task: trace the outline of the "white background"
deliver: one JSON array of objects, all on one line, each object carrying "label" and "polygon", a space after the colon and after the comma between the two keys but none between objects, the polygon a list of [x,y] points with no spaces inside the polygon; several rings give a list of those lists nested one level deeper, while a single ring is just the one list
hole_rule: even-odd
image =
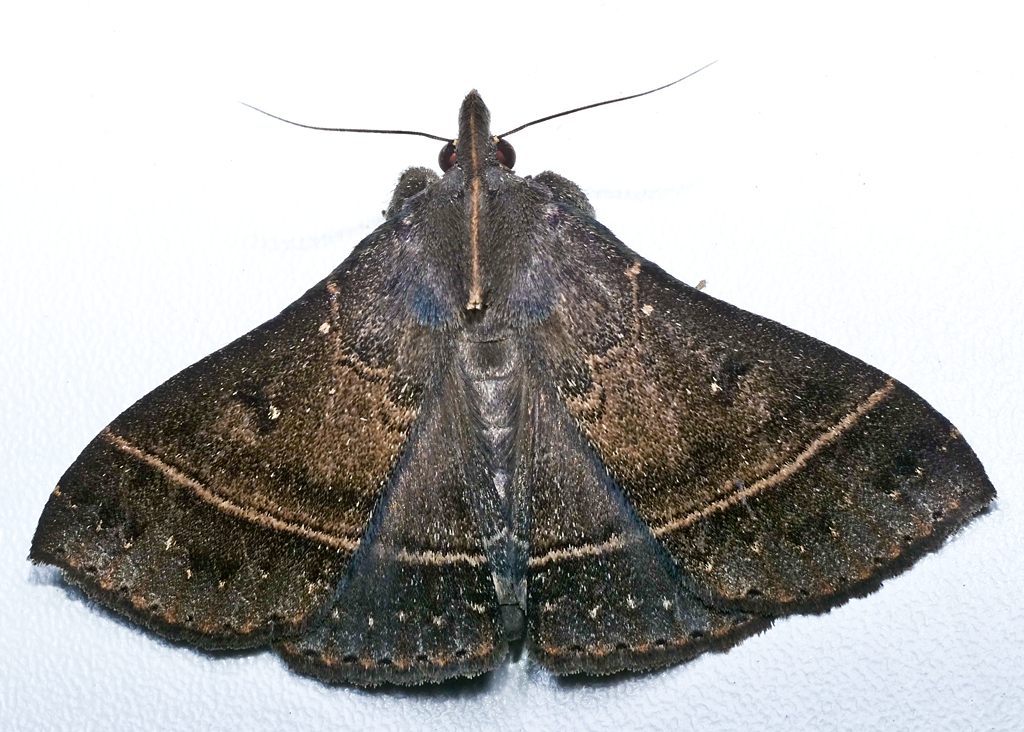
[{"label": "white background", "polygon": [[[1016,729],[1024,715],[1022,517],[1024,318],[1022,52],[1015,4],[879,3],[809,4],[507,3],[486,11],[482,4],[312,4],[34,3],[6,9],[0,34],[0,627],[0,728],[139,730],[429,729],[566,730],[910,730]],[[104,612],[25,559],[38,515],[62,472],[107,421],[169,376],[277,313],[333,268],[377,224],[401,169],[435,164],[440,144],[420,139],[316,133],[278,123],[237,104],[241,100],[310,124],[410,128],[454,136],[460,99],[475,86],[491,108],[496,133],[556,111],[657,86],[717,59],[718,64],[664,93],[544,124],[514,136],[520,175],[552,168],[587,190],[602,222],[633,248],[690,284],[706,278],[709,293],[842,347],[909,384],[962,430],[1000,492],[995,508],[905,575],[825,616],[790,618],[732,650],[649,676],[564,685],[522,659],[475,683],[415,691],[330,688],[293,674],[270,652],[217,658],[170,645]]]}]

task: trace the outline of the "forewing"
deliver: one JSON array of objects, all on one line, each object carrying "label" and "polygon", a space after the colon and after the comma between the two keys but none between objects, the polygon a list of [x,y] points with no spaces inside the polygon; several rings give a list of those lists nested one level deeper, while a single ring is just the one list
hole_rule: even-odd
[{"label": "forewing", "polygon": [[416,272],[415,255],[395,227],[386,226],[363,242],[335,272],[272,320],[170,379],[123,413],[93,441],[60,480],[43,513],[33,541],[30,558],[63,568],[67,577],[100,601],[167,635],[211,647],[246,647],[297,630],[317,615],[331,597],[361,542],[371,515],[419,413],[432,371],[430,358],[436,333],[410,316],[408,271]]},{"label": "forewing", "polygon": [[771,614],[832,605],[900,570],[981,510],[995,495],[981,465],[957,430],[910,389],[863,362],[812,338],[719,301],[681,283],[630,251],[605,229],[578,211],[563,208],[551,216],[559,243],[553,273],[560,281],[561,300],[539,333],[538,346],[553,375],[563,403],[631,506],[692,586],[712,604]]}]

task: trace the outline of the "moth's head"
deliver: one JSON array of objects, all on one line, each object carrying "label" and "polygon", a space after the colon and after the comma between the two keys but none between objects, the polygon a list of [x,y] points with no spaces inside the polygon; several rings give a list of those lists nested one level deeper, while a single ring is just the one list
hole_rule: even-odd
[{"label": "moth's head", "polygon": [[[514,167],[516,156],[514,148],[504,138],[494,137],[493,140],[496,150],[497,162],[510,170]],[[442,172],[446,172],[456,164],[458,139],[447,142],[439,153],[438,162]]]},{"label": "moth's head", "polygon": [[456,165],[471,174],[478,173],[487,165],[499,164],[509,169],[513,167],[515,160],[515,152],[511,145],[500,136],[493,136],[490,131],[490,114],[479,93],[474,89],[465,98],[460,109],[459,118],[459,134],[457,138],[446,143],[439,155],[438,162],[442,171],[446,172]]}]

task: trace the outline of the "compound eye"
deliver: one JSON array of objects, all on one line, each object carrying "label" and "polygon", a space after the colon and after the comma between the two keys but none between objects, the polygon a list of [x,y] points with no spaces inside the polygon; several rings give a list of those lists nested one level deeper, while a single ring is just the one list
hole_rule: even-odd
[{"label": "compound eye", "polygon": [[438,162],[440,167],[443,172],[447,172],[456,163],[456,145],[457,141],[454,140],[447,143],[441,151],[439,155]]},{"label": "compound eye", "polygon": [[498,162],[502,165],[509,169],[513,169],[516,159],[516,155],[513,147],[502,138],[496,138],[497,154]]}]

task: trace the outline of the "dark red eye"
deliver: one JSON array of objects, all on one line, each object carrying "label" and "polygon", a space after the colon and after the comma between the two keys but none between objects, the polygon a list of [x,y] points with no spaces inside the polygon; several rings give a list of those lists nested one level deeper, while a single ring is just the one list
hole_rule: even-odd
[{"label": "dark red eye", "polygon": [[447,172],[456,163],[456,141],[454,140],[447,143],[441,151],[439,155],[438,162],[440,167],[443,172]]},{"label": "dark red eye", "polygon": [[498,162],[509,169],[513,169],[516,159],[516,155],[513,147],[502,138],[496,140]]}]

